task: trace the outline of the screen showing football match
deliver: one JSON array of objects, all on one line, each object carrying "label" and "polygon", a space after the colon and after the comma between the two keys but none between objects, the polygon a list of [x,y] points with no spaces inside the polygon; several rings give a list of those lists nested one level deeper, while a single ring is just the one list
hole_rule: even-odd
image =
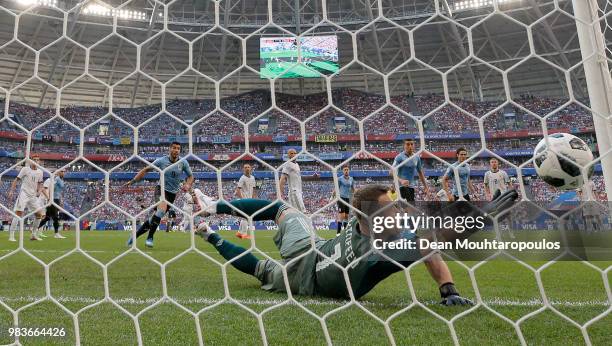
[{"label": "screen showing football match", "polygon": [[[325,36],[319,36],[299,37],[300,45],[298,46],[296,37],[262,37],[260,40],[260,78],[315,78],[324,75],[330,75],[338,71],[340,68],[338,60],[338,43],[337,36],[333,35],[327,35]],[[301,51],[301,61],[298,61],[298,48]]]}]

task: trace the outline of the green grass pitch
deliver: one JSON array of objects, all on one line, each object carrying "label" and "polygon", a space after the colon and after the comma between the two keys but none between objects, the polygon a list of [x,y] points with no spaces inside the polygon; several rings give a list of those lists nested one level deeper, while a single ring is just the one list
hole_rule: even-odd
[{"label": "green grass pitch", "polygon": [[[78,332],[83,345],[124,345],[137,344],[137,331],[145,344],[198,344],[198,327],[204,343],[216,345],[262,345],[262,328],[270,345],[321,345],[326,343],[321,322],[296,305],[288,304],[270,308],[288,299],[286,295],[261,291],[257,280],[239,272],[230,266],[226,268],[229,296],[240,304],[219,303],[225,296],[222,268],[192,250],[190,234],[158,232],[153,250],[144,249],[144,239],[139,239],[138,246],[146,255],[164,264],[163,268],[141,254],[131,251],[118,259],[126,250],[127,232],[81,232],[80,248],[101,263],[108,264],[108,270],[77,252],[56,260],[76,247],[75,232],[67,232],[68,240],[48,238],[41,242],[24,241],[24,247],[41,261],[49,264],[50,294],[72,312],[78,312]],[[423,264],[410,267],[409,273],[416,297],[425,308],[413,304],[406,273],[401,271],[384,281],[360,301],[362,307],[345,301],[308,297],[296,298],[317,317],[335,311],[325,317],[325,324],[334,345],[375,345],[390,344],[383,322],[389,320],[389,331],[398,345],[453,345],[453,335],[446,321],[470,309],[463,307],[446,308],[437,305],[439,293]],[[20,342],[25,345],[71,345],[76,342],[75,320],[57,305],[47,300],[22,308],[46,296],[44,267],[21,250],[0,260],[0,299],[12,309],[19,309],[19,327],[61,327],[67,331],[66,337],[21,337]],[[542,282],[548,299],[557,310],[581,325],[611,308],[602,273],[581,262],[558,262],[542,271]],[[499,260],[486,263],[476,268],[474,275],[481,298],[491,309],[513,321],[543,307],[542,298],[533,272],[517,262]],[[482,305],[451,321],[460,344],[472,345],[493,344],[516,345],[520,342],[515,327]],[[528,344],[585,344],[580,328],[547,309],[520,323],[520,330]],[[612,345],[612,313],[586,329],[593,345]],[[466,269],[475,266],[476,262],[450,263],[457,286],[463,295],[475,299],[476,294]],[[254,241],[257,247],[272,257],[279,258],[272,241],[273,231],[259,231]],[[0,345],[15,342],[8,335],[8,328],[13,324],[12,315],[0,305]],[[105,302],[104,275],[109,279],[109,295],[128,312],[138,314],[139,331],[132,318],[110,302]],[[197,318],[173,304],[160,300],[163,295],[162,269],[165,273],[167,294],[186,309],[199,314]],[[7,241],[7,232],[0,232],[0,256],[11,254],[18,246]],[[212,246],[197,237],[195,247],[215,260],[222,261]],[[231,232],[221,232],[225,238],[248,247],[249,241],[237,239]],[[605,270],[611,262],[593,262],[595,267]],[[263,314],[260,321],[240,305]],[[546,262],[529,262],[537,269]],[[323,236],[332,237],[334,232],[322,232]]]}]

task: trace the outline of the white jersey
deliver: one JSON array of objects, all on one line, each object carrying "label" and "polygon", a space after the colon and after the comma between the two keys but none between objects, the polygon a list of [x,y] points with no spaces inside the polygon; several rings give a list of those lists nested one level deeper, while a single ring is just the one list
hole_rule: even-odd
[{"label": "white jersey", "polygon": [[[194,188],[194,193],[196,197],[200,202],[200,206],[204,209],[205,209],[210,206],[214,203],[214,200],[210,197],[204,194],[201,190],[196,188],[195,190]],[[192,211],[195,205],[195,204],[192,197],[190,193],[186,193],[185,196],[185,200],[186,206],[190,204]]]},{"label": "white jersey", "polygon": [[43,183],[43,171],[40,169],[32,170],[29,165],[21,169],[17,177],[21,180],[20,196],[23,196],[27,198],[38,198],[38,184]]},{"label": "white jersey", "polygon": [[243,198],[254,198],[254,190],[256,186],[255,176],[251,175],[248,178],[247,176],[243,174],[240,178],[238,182],[237,187],[241,189],[242,194]]},{"label": "white jersey", "polygon": [[597,203],[596,204],[597,199],[594,193],[595,187],[593,181],[589,180],[584,183],[584,185],[576,191],[579,192],[580,201],[586,203],[581,203],[582,211],[582,215],[585,217],[596,217],[603,214],[603,210],[601,210]]},{"label": "white jersey", "polygon": [[596,199],[594,192],[595,188],[594,184],[592,180],[589,180],[584,183],[582,187],[578,189],[580,193],[580,200],[583,201],[595,201]]},{"label": "white jersey", "polygon": [[498,170],[494,172],[490,170],[485,173],[484,180],[485,187],[492,196],[499,190],[501,193],[506,192],[508,185],[509,181],[509,177],[507,173],[503,170]]},{"label": "white jersey", "polygon": [[183,202],[182,211],[189,215],[191,215],[191,214],[193,210],[193,202],[190,193],[185,193],[183,197]]},{"label": "white jersey", "polygon": [[302,194],[302,188],[301,171],[298,163],[293,161],[289,161],[284,164],[282,171],[282,175],[283,174],[287,176],[288,186],[288,191],[289,195],[296,194]]},{"label": "white jersey", "polygon": [[443,188],[436,193],[436,195],[440,201],[448,201],[448,197],[447,194]]}]

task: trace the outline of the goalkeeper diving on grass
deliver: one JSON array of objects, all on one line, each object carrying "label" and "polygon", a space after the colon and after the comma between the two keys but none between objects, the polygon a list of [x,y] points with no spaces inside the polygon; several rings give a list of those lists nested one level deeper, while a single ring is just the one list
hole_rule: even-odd
[{"label": "goalkeeper diving on grass", "polygon": [[[383,280],[402,269],[396,262],[405,267],[427,255],[430,250],[372,250],[372,239],[382,237],[387,241],[398,241],[417,238],[416,233],[393,227],[377,234],[371,231],[371,215],[393,216],[401,211],[393,205],[388,193],[388,187],[380,185],[368,185],[355,192],[352,205],[359,213],[349,221],[345,229],[336,238],[325,240],[316,235],[310,219],[285,203],[253,199],[243,199],[226,202],[202,203],[200,215],[204,217],[216,214],[228,214],[240,216],[234,209],[252,217],[254,221],[273,220],[278,224],[278,230],[273,239],[279,251],[286,269],[290,289],[293,294],[339,298],[350,298],[352,294],[356,300],[365,295]],[[198,218],[195,234],[208,241],[227,260],[235,259],[230,263],[238,270],[255,277],[260,281],[264,290],[286,292],[282,269],[278,263],[268,259],[259,259],[245,249],[230,242],[213,231],[203,219]],[[430,274],[439,287],[443,305],[472,305],[471,301],[461,296],[455,287],[450,270],[438,253],[428,255],[424,262]],[[511,206],[519,195],[513,189],[503,194],[498,193],[492,201],[480,210],[467,202],[456,202],[447,206],[457,215],[467,214],[493,217]],[[458,233],[451,229],[434,232],[436,239],[450,241],[456,238],[469,236],[468,232]],[[347,269],[350,286],[350,292],[341,267]]]}]

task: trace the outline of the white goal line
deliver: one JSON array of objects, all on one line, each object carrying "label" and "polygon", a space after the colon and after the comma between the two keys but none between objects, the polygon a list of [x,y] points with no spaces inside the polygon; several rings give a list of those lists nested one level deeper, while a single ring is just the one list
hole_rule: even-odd
[{"label": "white goal line", "polygon": [[[494,297],[483,301],[487,306],[528,307],[542,306],[545,304],[539,299],[517,300]],[[563,307],[600,307],[609,306],[610,302],[603,300],[589,300],[581,301],[559,300],[548,300],[552,306]],[[159,301],[161,297],[146,298],[126,297],[112,299],[117,303],[123,305],[150,305]],[[327,299],[307,299],[298,301],[305,306],[341,306],[345,305],[350,301]],[[287,300],[281,299],[258,299],[254,298],[246,299],[233,298],[238,302],[245,305],[258,305],[262,306],[277,305],[285,302]],[[61,303],[77,303],[92,304],[101,301],[103,298],[77,296],[60,296],[55,298]],[[209,298],[201,297],[199,298],[172,298],[181,305],[196,304],[212,305],[224,298]],[[0,296],[0,300],[6,303],[30,303],[42,299],[44,296],[32,296],[4,297]],[[396,302],[388,304],[373,301],[365,300],[360,302],[363,306],[384,307],[404,307],[410,305],[412,301]],[[439,304],[439,301],[429,300],[421,301],[421,303],[427,306],[434,306]],[[231,301],[222,304],[234,305]]]}]

